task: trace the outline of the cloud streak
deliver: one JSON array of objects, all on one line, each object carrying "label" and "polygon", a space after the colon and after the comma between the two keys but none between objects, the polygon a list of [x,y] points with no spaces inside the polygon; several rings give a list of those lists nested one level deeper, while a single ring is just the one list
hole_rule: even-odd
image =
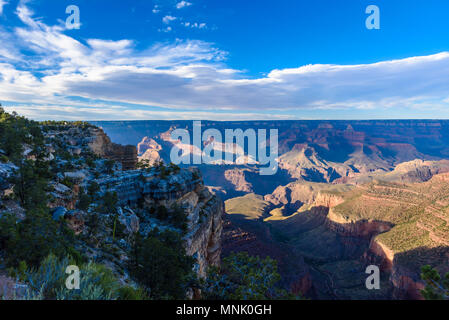
[{"label": "cloud streak", "polygon": [[[152,117],[176,119],[189,116],[198,119],[202,116],[215,117],[214,110],[222,110],[221,119],[238,117],[239,112],[248,116],[256,116],[261,109],[272,117],[295,117],[303,110],[372,110],[387,111],[397,108],[446,110],[449,99],[449,52],[444,52],[433,55],[381,62],[371,64],[345,65],[317,64],[288,69],[273,70],[263,77],[249,78],[240,70],[234,70],[226,65],[227,53],[204,41],[192,40],[178,40],[173,43],[158,43],[142,51],[136,50],[134,41],[127,39],[116,41],[100,39],[88,39],[83,43],[67,35],[63,26],[49,26],[33,18],[33,12],[21,1],[16,11],[22,24],[11,31],[0,30],[0,41],[9,44],[0,49],[0,100],[16,105],[16,109],[32,117],[37,117],[35,110],[50,117],[52,113],[69,118],[86,118],[95,119],[96,114],[99,119]],[[80,97],[91,101],[102,100],[117,105],[115,109],[95,108],[94,104],[85,109],[69,97]],[[131,104],[177,110],[163,113],[122,106]],[[51,112],[46,112],[37,105],[46,106]],[[167,24],[174,20],[167,18]]]},{"label": "cloud streak", "polygon": [[176,4],[176,8],[179,9],[181,9],[192,5],[192,3],[188,2],[183,0]]},{"label": "cloud streak", "polygon": [[3,8],[8,2],[5,0],[0,0],[0,15],[4,14],[3,13]]}]

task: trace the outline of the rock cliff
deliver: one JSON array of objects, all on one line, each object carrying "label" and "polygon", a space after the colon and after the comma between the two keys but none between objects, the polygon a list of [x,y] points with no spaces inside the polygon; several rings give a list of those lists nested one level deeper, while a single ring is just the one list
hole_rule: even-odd
[{"label": "rock cliff", "polygon": [[[208,267],[220,265],[223,202],[206,188],[198,168],[188,168],[182,169],[174,165],[166,166],[159,164],[150,168],[133,170],[137,161],[137,152],[135,146],[122,146],[112,143],[108,136],[99,128],[86,124],[57,123],[44,126],[43,130],[50,166],[53,173],[48,181],[47,202],[51,216],[56,222],[64,221],[76,236],[74,246],[84,256],[109,267],[123,284],[133,284],[128,262],[132,257],[132,249],[138,232],[144,239],[151,233],[157,238],[159,231],[169,231],[180,236],[187,255],[194,257],[194,270],[199,278],[205,278]],[[8,195],[11,185],[9,177],[16,174],[14,164],[0,164],[0,201],[1,209],[0,216],[5,212],[12,212],[23,221],[23,209],[13,200],[4,200],[3,196]]]},{"label": "rock cliff", "polygon": [[101,128],[92,127],[89,131],[88,135],[90,140],[88,143],[89,148],[98,156],[113,160],[121,163],[123,170],[130,170],[135,169],[137,162],[137,148],[132,145],[123,145],[112,143],[110,139],[104,132]]},{"label": "rock cliff", "polygon": [[[118,205],[125,207],[135,207],[141,202],[144,208],[157,208],[161,206],[168,208],[181,207],[188,219],[188,228],[184,238],[187,255],[193,256],[196,260],[196,272],[201,277],[205,277],[209,266],[218,266],[220,263],[223,208],[223,202],[205,187],[197,168],[190,168],[162,178],[153,171],[140,170],[128,171],[96,180],[102,192],[116,192],[118,196]],[[154,228],[158,222],[152,222],[150,228]]]}]

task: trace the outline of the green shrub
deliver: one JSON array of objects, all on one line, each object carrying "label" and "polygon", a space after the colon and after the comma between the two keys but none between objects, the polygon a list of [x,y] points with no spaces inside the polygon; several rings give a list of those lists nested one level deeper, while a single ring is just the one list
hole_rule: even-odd
[{"label": "green shrub", "polygon": [[51,174],[48,166],[41,162],[34,162],[30,160],[26,160],[18,164],[19,168],[17,174],[12,179],[14,193],[15,197],[25,209],[35,209],[37,208],[42,209],[46,207],[47,203],[47,197],[46,190],[48,187],[48,179]]},{"label": "green shrub", "polygon": [[449,299],[449,272],[443,277],[439,274],[437,270],[433,269],[431,266],[427,265],[422,268],[421,278],[427,283],[425,289],[421,291],[423,297],[427,300],[438,300]]},{"label": "green shrub", "polygon": [[292,295],[290,295],[284,290],[280,289],[278,283],[281,278],[278,272],[277,266],[277,262],[269,257],[262,259],[258,257],[249,256],[246,252],[241,252],[232,254],[223,260],[221,268],[213,267],[208,271],[208,276],[206,280],[202,291],[205,299],[222,300],[252,300],[275,299],[285,299],[296,298]]},{"label": "green shrub", "polygon": [[148,289],[150,299],[184,299],[188,284],[188,279],[192,276],[194,259],[186,255],[180,235],[172,231],[166,231],[161,233],[156,230],[150,233],[146,239],[142,239],[137,233],[129,264],[129,269],[133,277]]},{"label": "green shrub", "polygon": [[106,172],[106,173],[111,174],[114,172],[113,167],[114,169],[115,161],[113,160],[106,160],[104,163],[105,168]]},{"label": "green shrub", "polygon": [[119,296],[118,300],[147,300],[148,298],[146,292],[141,288],[136,288],[129,286],[123,286],[125,287],[120,287],[118,291]]},{"label": "green shrub", "polygon": [[176,205],[170,213],[169,219],[171,223],[174,227],[178,228],[184,232],[186,232],[188,227],[188,220],[187,216],[185,212],[181,207],[177,206]]},{"label": "green shrub", "polygon": [[73,188],[74,184],[69,178],[65,177],[61,182],[61,184],[62,184],[70,188],[71,189]]},{"label": "green shrub", "polygon": [[5,156],[9,158],[16,165],[22,161],[23,145],[27,144],[34,147],[33,153],[35,150],[37,158],[42,158],[45,156],[44,137],[38,123],[20,116],[14,112],[10,114],[4,111],[4,109],[0,107],[0,148],[5,152]]},{"label": "green shrub", "polygon": [[47,209],[37,209],[28,211],[25,219],[21,222],[17,223],[15,218],[9,215],[0,217],[0,241],[5,253],[5,259],[7,266],[17,267],[21,261],[25,261],[30,267],[37,267],[43,259],[51,253],[59,257],[69,254],[81,261],[81,255],[72,247],[75,240],[73,232],[67,228],[65,222],[55,222],[51,217]]},{"label": "green shrub", "polygon": [[94,181],[90,183],[87,190],[87,194],[93,199],[95,200],[97,198],[97,194],[100,190],[100,187],[98,183]]},{"label": "green shrub", "polygon": [[68,257],[60,259],[53,255],[49,255],[42,263],[38,269],[29,269],[25,275],[24,280],[35,293],[39,293],[43,299],[50,300],[112,300],[118,298],[120,286],[117,279],[113,274],[111,270],[102,265],[90,262],[79,267],[80,273],[80,288],[71,290],[66,287],[65,283],[68,276],[65,269],[70,265],[76,265],[75,261]]},{"label": "green shrub", "polygon": [[116,206],[118,201],[118,197],[116,192],[106,192],[103,196],[101,200],[102,202],[101,210],[108,212],[115,213],[116,211]]},{"label": "green shrub", "polygon": [[79,196],[78,204],[77,205],[78,209],[85,211],[87,211],[92,202],[92,198],[88,195],[84,193],[81,193]]},{"label": "green shrub", "polygon": [[187,226],[188,220],[187,216],[184,210],[179,206],[175,206],[170,209],[161,205],[156,208],[153,207],[149,209],[150,214],[155,214],[156,218],[169,224],[176,228],[177,228],[184,232],[187,230]]}]

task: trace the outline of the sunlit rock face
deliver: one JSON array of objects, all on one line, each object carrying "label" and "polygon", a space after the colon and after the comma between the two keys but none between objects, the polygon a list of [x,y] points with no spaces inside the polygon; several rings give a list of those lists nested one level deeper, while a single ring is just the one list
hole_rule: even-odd
[{"label": "sunlit rock face", "polygon": [[130,170],[135,169],[137,162],[137,148],[132,145],[122,145],[116,144],[111,142],[110,138],[106,135],[102,129],[98,128],[92,128],[90,131],[91,136],[90,137],[89,148],[96,154],[102,157],[116,161],[121,163],[123,170]]},{"label": "sunlit rock face", "polygon": [[138,143],[137,147],[137,151],[139,160],[143,161],[147,161],[151,165],[162,159],[161,158],[159,153],[162,149],[162,146],[153,139],[148,137],[144,137],[141,142]]}]

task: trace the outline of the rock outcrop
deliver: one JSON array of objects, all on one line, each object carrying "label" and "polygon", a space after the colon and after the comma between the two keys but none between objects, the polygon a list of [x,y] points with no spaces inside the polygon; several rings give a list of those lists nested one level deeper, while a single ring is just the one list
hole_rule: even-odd
[{"label": "rock outcrop", "polygon": [[235,188],[236,191],[248,192],[248,193],[252,192],[252,186],[245,179],[245,170],[243,169],[239,169],[235,168],[237,169],[226,170],[224,174],[225,179],[231,183]]},{"label": "rock outcrop", "polygon": [[209,266],[218,266],[220,262],[221,246],[222,220],[224,211],[223,202],[205,187],[197,168],[190,168],[165,177],[161,177],[153,171],[137,170],[120,173],[116,175],[96,180],[100,187],[102,193],[109,192],[116,192],[118,197],[118,205],[133,207],[140,203],[149,208],[163,206],[167,208],[181,207],[188,218],[188,229],[184,239],[187,254],[195,257],[197,263],[195,269],[200,277],[205,277]]},{"label": "rock outcrop", "polygon": [[103,130],[99,128],[94,127],[89,130],[90,135],[89,148],[98,156],[113,160],[121,163],[123,170],[130,170],[135,169],[137,162],[137,148],[132,145],[125,145],[125,146],[117,144],[111,142],[110,138],[105,134]]},{"label": "rock outcrop", "polygon": [[11,188],[12,186],[10,179],[14,172],[17,168],[15,165],[9,162],[10,163],[0,163],[0,196],[5,196],[11,194],[12,192]]},{"label": "rock outcrop", "polygon": [[139,160],[148,161],[148,165],[152,165],[158,161],[162,161],[162,159],[159,153],[162,149],[162,146],[153,139],[148,137],[144,137],[141,142],[137,145],[137,151]]}]

